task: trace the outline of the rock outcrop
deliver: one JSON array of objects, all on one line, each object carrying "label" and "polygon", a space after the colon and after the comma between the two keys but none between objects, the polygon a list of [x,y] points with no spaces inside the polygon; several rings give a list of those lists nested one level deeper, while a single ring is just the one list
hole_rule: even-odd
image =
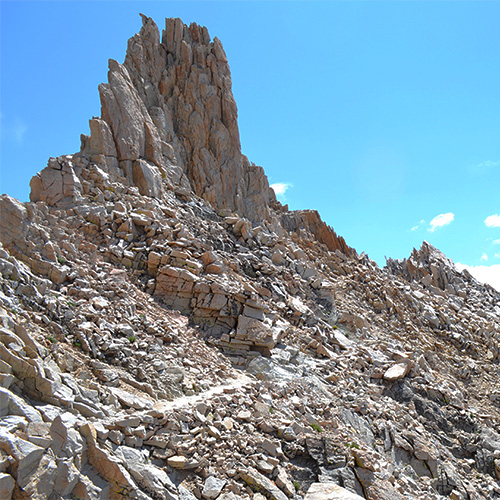
[{"label": "rock outcrop", "polygon": [[244,500],[280,499],[463,500],[500,499],[500,393],[497,382],[500,359],[500,293],[457,271],[451,261],[426,242],[405,261],[389,260],[384,269],[350,247],[311,210],[290,212],[275,200],[263,172],[241,154],[229,69],[220,41],[211,41],[205,28],[168,18],[162,40],[152,20],[143,17],[143,29],[130,40],[125,63],[110,62],[109,83],[101,86],[102,117],[90,120],[91,136],[83,136],[81,152],[50,159],[47,168],[32,179],[31,203],[22,203],[6,195],[0,196],[0,498],[24,499],[79,498],[89,499]]},{"label": "rock outcrop", "polygon": [[[212,42],[206,28],[193,24],[186,26],[178,19],[167,19],[161,41],[158,29],[152,19],[143,16],[143,26],[141,32],[129,40],[126,58],[123,65],[113,60],[109,61],[108,83],[99,86],[103,116],[90,120],[91,136],[82,136],[82,147],[80,155],[84,161],[98,163],[111,178],[125,177],[129,185],[136,185],[142,195],[161,197],[163,178],[167,185],[181,193],[193,192],[211,204],[215,209],[235,211],[256,223],[268,219],[268,202],[276,200],[262,168],[251,164],[241,152],[236,105],[232,94],[230,70],[222,45],[216,37]],[[52,206],[67,206],[68,202],[77,201],[80,188],[78,176],[70,162],[51,159],[47,168],[32,180],[31,201],[43,201]]]}]

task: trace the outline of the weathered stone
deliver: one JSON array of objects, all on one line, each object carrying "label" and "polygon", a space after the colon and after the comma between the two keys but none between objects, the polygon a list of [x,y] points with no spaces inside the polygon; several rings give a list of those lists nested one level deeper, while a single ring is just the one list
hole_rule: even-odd
[{"label": "weathered stone", "polygon": [[[36,469],[22,486],[24,492],[30,498],[48,498],[53,494],[54,490],[55,481],[57,477],[57,467],[54,458],[49,454],[45,454],[41,459]],[[21,486],[18,479],[18,485]]]},{"label": "weathered stone", "polygon": [[38,411],[21,398],[8,390],[0,387],[0,417],[8,415],[17,415],[25,417],[30,422],[42,422],[42,417]]},{"label": "weathered stone", "polygon": [[255,491],[264,493],[272,500],[287,500],[287,496],[272,482],[264,476],[254,469],[250,468],[245,470],[239,470],[239,474],[242,479]]},{"label": "weathered stone", "polygon": [[236,418],[240,420],[249,421],[251,420],[252,415],[250,411],[246,410],[242,410],[237,414]]},{"label": "weathered stone", "polygon": [[79,480],[80,476],[79,470],[75,466],[72,458],[68,459],[63,459],[58,461],[57,468],[57,474],[55,483],[54,488],[57,493],[62,496],[70,495],[75,487]]},{"label": "weathered stone", "polygon": [[110,390],[118,399],[125,407],[134,408],[138,410],[153,409],[153,403],[145,398],[133,394],[124,390],[116,388],[110,388]]},{"label": "weathered stone", "polygon": [[[139,499],[242,499],[258,488],[255,498],[352,498],[355,492],[370,499],[485,498],[498,495],[500,437],[495,429],[500,399],[494,380],[500,353],[500,294],[456,269],[441,253],[426,243],[406,261],[391,262],[382,270],[364,254],[359,256],[312,211],[290,211],[276,202],[261,168],[251,164],[241,153],[229,70],[222,46],[205,28],[168,19],[162,37],[152,20],[144,16],[142,31],[130,40],[124,65],[110,62],[109,83],[101,86],[102,117],[90,120],[91,136],[83,136],[81,153],[50,159],[47,167],[33,179],[31,199],[37,203],[22,204],[6,196],[0,197],[0,423],[0,477],[10,497],[11,482],[17,479],[14,496],[30,498],[75,497],[92,499],[123,497]],[[194,491],[170,483],[170,474]]]},{"label": "weathered stone", "polygon": [[404,378],[408,374],[410,367],[410,363],[399,363],[394,365],[385,372],[383,378],[388,381],[391,382]]},{"label": "weathered stone", "polygon": [[36,470],[45,451],[44,449],[7,432],[0,427],[0,450],[4,451],[13,457],[15,461],[16,473],[16,481],[22,489],[29,483],[30,477]]},{"label": "weathered stone", "polygon": [[163,500],[177,500],[177,489],[168,476],[163,470],[150,464],[146,463],[146,459],[140,451],[124,446],[117,448],[117,452],[123,459],[126,467],[136,482],[150,494]]},{"label": "weathered stone", "polygon": [[182,469],[186,467],[187,461],[186,457],[182,456],[173,456],[167,459],[167,464],[171,467],[177,469]]},{"label": "weathered stone", "polygon": [[196,498],[192,493],[183,486],[181,485],[180,484],[178,488],[179,496],[179,500],[195,500]]},{"label": "weathered stone", "polygon": [[219,479],[213,476],[209,476],[205,481],[202,491],[202,496],[207,499],[212,500],[218,497],[226,483],[226,480]]},{"label": "weathered stone", "polygon": [[0,195],[0,211],[1,215],[0,220],[0,240],[4,246],[9,246],[12,242],[22,240],[26,237],[28,230],[27,224],[28,212],[25,206],[17,200],[7,195]]},{"label": "weathered stone", "polygon": [[50,435],[52,439],[51,448],[58,456],[64,456],[70,458],[80,454],[84,449],[84,440],[80,434],[75,428],[78,419],[73,415],[69,413],[60,413],[53,421],[50,428]]},{"label": "weathered stone", "polygon": [[10,475],[2,472],[0,472],[0,498],[7,500],[11,498],[13,490],[14,490],[15,482],[14,478]]},{"label": "weathered stone", "polygon": [[143,160],[138,159],[133,163],[133,182],[139,189],[139,191],[142,195],[160,198],[162,191],[162,178],[161,173],[157,166],[150,164]]},{"label": "weathered stone", "polygon": [[340,486],[331,482],[327,482],[323,483],[313,483],[309,488],[305,497],[305,500],[361,500],[363,497],[351,492]]},{"label": "weathered stone", "polygon": [[227,430],[232,430],[234,425],[234,421],[230,417],[226,417],[222,422],[222,426]]},{"label": "weathered stone", "polygon": [[30,201],[43,201],[52,206],[59,204],[63,206],[71,205],[80,199],[81,195],[81,182],[75,172],[71,161],[63,157],[49,159],[48,166],[44,169],[31,180],[30,185],[31,189],[30,196]]},{"label": "weathered stone", "polygon": [[137,160],[142,157],[155,163],[161,161],[161,145],[157,130],[153,123],[145,106],[131,80],[129,73],[126,68],[115,61],[110,59],[109,63],[108,84],[102,84],[99,88],[101,99],[103,118],[111,127],[118,154],[118,160]]},{"label": "weathered stone", "polygon": [[276,485],[289,497],[293,497],[296,492],[296,488],[288,476],[283,468],[279,467],[278,472],[275,479]]},{"label": "weathered stone", "polygon": [[92,155],[101,155],[116,157],[117,153],[113,137],[112,132],[107,122],[100,118],[92,118],[89,122],[91,134],[83,149],[83,152]]},{"label": "weathered stone", "polygon": [[135,491],[136,486],[127,470],[123,467],[118,459],[114,457],[107,451],[99,447],[96,440],[97,434],[94,428],[91,424],[85,424],[79,430],[86,439],[88,448],[87,451],[89,463],[110,483],[126,491]]}]

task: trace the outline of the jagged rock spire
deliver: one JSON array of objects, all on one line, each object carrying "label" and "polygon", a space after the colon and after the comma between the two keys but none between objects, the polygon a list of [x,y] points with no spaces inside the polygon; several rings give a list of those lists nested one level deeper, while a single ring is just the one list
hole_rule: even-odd
[{"label": "jagged rock spire", "polygon": [[[167,19],[161,41],[158,28],[152,19],[142,15],[143,25],[141,31],[130,39],[124,64],[109,60],[108,83],[99,86],[102,110],[101,117],[90,120],[91,136],[82,136],[81,155],[102,166],[110,173],[117,176],[124,175],[130,184],[138,186],[141,194],[160,197],[164,186],[184,192],[192,191],[220,210],[227,209],[237,212],[256,223],[267,218],[269,202],[276,199],[262,168],[251,164],[241,151],[237,118],[237,108],[232,94],[230,70],[221,42],[216,38],[211,42],[208,30],[193,23],[188,27],[179,19]],[[31,201],[43,200],[50,204],[75,201],[74,192],[66,188],[63,196],[53,196],[55,190],[68,184],[64,172],[70,180],[75,176],[71,166],[52,163],[47,171],[32,180]]]}]

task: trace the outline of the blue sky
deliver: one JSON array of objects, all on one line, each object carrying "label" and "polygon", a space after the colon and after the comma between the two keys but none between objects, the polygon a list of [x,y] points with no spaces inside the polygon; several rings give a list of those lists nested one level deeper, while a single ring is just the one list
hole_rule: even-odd
[{"label": "blue sky", "polygon": [[251,161],[263,166],[271,183],[288,186],[280,197],[291,209],[314,208],[353,247],[383,265],[385,256],[402,259],[426,239],[455,261],[470,266],[485,266],[486,279],[500,270],[500,218],[486,218],[500,214],[500,53],[500,2],[384,2],[366,1],[339,2],[261,1],[250,2],[86,1],[3,1],[1,5],[1,190],[24,201],[29,199],[29,179],[46,165],[48,157],[78,152],[81,133],[88,133],[88,118],[100,115],[97,85],[106,80],[108,57],[123,61],[128,39],[141,28],[139,11],[153,18],[162,30],[164,17],[181,17],[185,23],[197,21],[222,41],[230,62],[243,151]]}]

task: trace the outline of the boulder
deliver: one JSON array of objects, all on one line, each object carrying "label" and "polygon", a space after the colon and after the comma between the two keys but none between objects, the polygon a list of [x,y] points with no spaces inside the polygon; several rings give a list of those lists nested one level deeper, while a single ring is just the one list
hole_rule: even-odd
[{"label": "boulder", "polygon": [[162,193],[162,176],[158,167],[143,160],[140,159],[133,162],[133,183],[139,188],[139,192],[143,195],[158,198],[160,198]]},{"label": "boulder", "polygon": [[31,189],[30,196],[30,201],[36,202],[42,201],[52,206],[60,206],[64,207],[71,206],[80,199],[82,188],[79,177],[76,175],[72,161],[66,157],[61,157],[57,158],[50,158],[47,167],[30,180],[30,185]]},{"label": "boulder", "polygon": [[0,498],[7,500],[11,498],[13,490],[14,490],[15,482],[14,478],[9,474],[0,472]]},{"label": "boulder", "polygon": [[0,449],[13,457],[14,461],[14,466],[16,481],[22,489],[29,483],[31,476],[37,469],[41,459],[45,452],[45,449],[7,432],[0,427]]},{"label": "boulder", "polygon": [[275,484],[253,468],[239,470],[240,477],[255,491],[264,493],[270,500],[288,500],[288,498]]},{"label": "boulder", "polygon": [[411,365],[409,362],[405,362],[401,363],[398,363],[389,368],[383,375],[384,380],[391,382],[404,378],[409,372]]},{"label": "boulder", "polygon": [[220,494],[222,490],[226,483],[226,480],[220,479],[213,476],[209,476],[205,481],[204,486],[201,492],[203,497],[212,500],[216,499]]},{"label": "boulder", "polygon": [[326,482],[322,483],[313,483],[309,488],[303,500],[362,500],[362,497],[332,482]]}]

